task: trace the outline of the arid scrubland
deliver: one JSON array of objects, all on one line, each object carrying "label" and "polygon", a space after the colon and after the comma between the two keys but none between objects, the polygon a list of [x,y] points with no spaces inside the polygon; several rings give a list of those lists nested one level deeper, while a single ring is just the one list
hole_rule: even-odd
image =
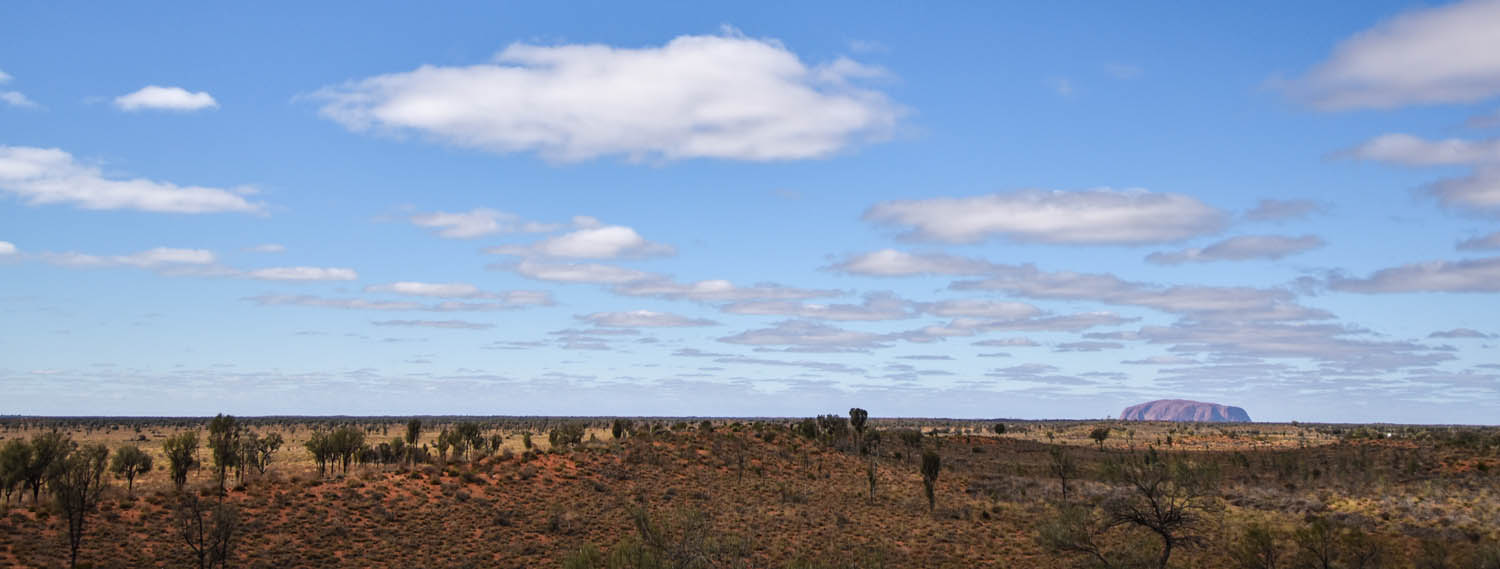
[{"label": "arid scrubland", "polygon": [[0,522],[0,566],[68,567],[76,544],[78,567],[796,567],[1000,567],[1495,568],[1500,560],[1500,429],[1463,427],[885,419],[858,412],[807,419],[422,418],[5,419],[0,426],[0,473],[5,493]]}]

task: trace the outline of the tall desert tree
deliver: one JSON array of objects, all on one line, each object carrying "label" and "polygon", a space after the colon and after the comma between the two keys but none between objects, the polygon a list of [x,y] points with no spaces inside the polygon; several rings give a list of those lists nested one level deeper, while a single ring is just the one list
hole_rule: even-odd
[{"label": "tall desert tree", "polygon": [[849,422],[856,434],[856,448],[859,454],[864,454],[863,441],[863,437],[865,430],[868,417],[868,412],[861,408],[851,408],[849,411]]},{"label": "tall desert tree", "polygon": [[126,479],[128,489],[133,496],[133,481],[139,475],[150,472],[153,466],[153,460],[151,456],[135,445],[127,445],[120,448],[116,451],[110,466],[110,471],[116,476]]},{"label": "tall desert tree", "polygon": [[334,452],[329,439],[329,432],[319,430],[313,432],[304,444],[304,446],[312,456],[319,469],[320,477],[326,476],[328,462],[334,457]]},{"label": "tall desert tree", "polygon": [[107,482],[104,474],[109,453],[108,448],[102,445],[88,445],[70,454],[58,463],[58,467],[53,469],[49,482],[49,486],[61,511],[67,519],[70,567],[76,567],[78,553],[84,533],[87,516],[96,506]]},{"label": "tall desert tree", "polygon": [[925,493],[929,503],[930,511],[935,512],[935,486],[940,472],[941,464],[940,456],[936,453],[932,451],[927,451],[922,454],[921,471]]},{"label": "tall desert tree", "polygon": [[199,439],[197,431],[187,431],[170,436],[163,442],[163,451],[169,463],[170,473],[175,487],[180,490],[186,482],[189,471],[197,465],[197,455],[199,444]]},{"label": "tall desert tree", "polygon": [[1061,445],[1049,448],[1049,469],[1052,474],[1059,479],[1062,501],[1068,501],[1068,481],[1077,476],[1078,467],[1072,455]]},{"label": "tall desert tree", "polygon": [[253,469],[256,474],[263,475],[270,464],[272,456],[277,452],[284,443],[284,439],[280,433],[272,433],[262,436],[252,432],[248,432],[242,437],[241,448],[241,462],[243,466]]}]

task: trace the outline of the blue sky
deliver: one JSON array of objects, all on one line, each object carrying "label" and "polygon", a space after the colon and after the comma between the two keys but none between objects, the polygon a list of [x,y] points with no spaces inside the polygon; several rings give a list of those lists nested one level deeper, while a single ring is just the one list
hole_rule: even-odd
[{"label": "blue sky", "polygon": [[322,4],[70,6],[24,1],[0,9],[0,271],[0,414],[500,414],[807,415],[862,406],[881,416],[1096,418],[1149,398],[1180,397],[1242,405],[1258,420],[1494,423],[1500,408],[1500,222],[1500,2],[1365,2],[1360,4],[933,6],[863,3],[446,5],[442,8]]}]

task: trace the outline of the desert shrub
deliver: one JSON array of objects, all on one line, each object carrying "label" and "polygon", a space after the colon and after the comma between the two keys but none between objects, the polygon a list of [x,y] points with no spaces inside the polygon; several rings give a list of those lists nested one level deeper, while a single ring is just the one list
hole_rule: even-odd
[{"label": "desert shrub", "polygon": [[549,433],[549,443],[552,448],[563,448],[572,445],[576,445],[581,443],[586,429],[582,423],[567,423],[554,428]]},{"label": "desert shrub", "polygon": [[1204,539],[1195,533],[1205,514],[1215,509],[1218,472],[1211,467],[1182,460],[1153,461],[1133,456],[1105,464],[1103,473],[1106,479],[1123,486],[1123,490],[1105,503],[1103,508],[1111,525],[1132,525],[1155,534],[1162,543],[1158,567],[1165,569],[1175,547],[1199,545]]},{"label": "desert shrub", "polygon": [[1242,569],[1275,569],[1279,566],[1278,562],[1282,559],[1281,552],[1275,532],[1265,524],[1250,524],[1244,528],[1239,537],[1228,550],[1229,556],[1235,567]]}]

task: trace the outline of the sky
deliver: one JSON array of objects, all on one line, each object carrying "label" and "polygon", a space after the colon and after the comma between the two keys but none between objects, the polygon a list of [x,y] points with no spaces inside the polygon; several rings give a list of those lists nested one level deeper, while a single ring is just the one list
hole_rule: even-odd
[{"label": "sky", "polygon": [[874,416],[1047,419],[1112,417],[1132,403],[1177,397],[1243,406],[1254,420],[1497,424],[1500,412],[1500,1],[1426,3],[1377,1],[1353,3],[694,3],[155,3],[142,5],[5,2],[0,17],[0,415],[381,414],[800,416],[864,407]]}]

